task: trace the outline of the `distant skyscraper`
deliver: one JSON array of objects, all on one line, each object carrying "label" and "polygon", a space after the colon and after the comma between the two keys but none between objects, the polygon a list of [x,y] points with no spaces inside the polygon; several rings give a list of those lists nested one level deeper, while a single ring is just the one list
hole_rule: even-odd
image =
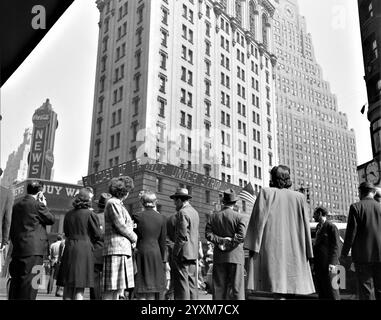
[{"label": "distant skyscraper", "polygon": [[15,182],[19,182],[23,181],[27,178],[28,170],[28,157],[30,150],[31,143],[32,129],[31,128],[27,128],[24,133],[23,137],[23,141],[18,148],[17,151],[12,152],[8,157],[8,158],[4,172],[1,183],[4,186],[8,188],[14,184]]},{"label": "distant skyscraper", "polygon": [[295,189],[308,187],[311,206],[323,205],[335,214],[347,215],[349,206],[355,199],[357,195],[358,178],[356,169],[357,163],[355,136],[353,129],[349,130],[347,115],[338,111],[336,96],[331,93],[329,83],[323,79],[323,71],[315,59],[311,36],[307,31],[305,18],[299,15],[297,0],[278,0],[274,17],[274,52],[278,59],[276,71],[276,94],[279,161],[291,168],[292,177]]},{"label": "distant skyscraper", "polygon": [[51,180],[52,176],[52,169],[54,162],[54,158],[53,154],[55,138],[55,132],[58,126],[57,115],[52,108],[52,107],[48,98],[45,103],[39,108],[35,112],[32,119],[33,121],[33,128],[31,150],[30,148],[29,165],[28,178]]},{"label": "distant skyscraper", "polygon": [[251,181],[255,191],[269,182],[269,170],[277,161],[273,69],[276,61],[272,46],[272,18],[275,8],[272,1],[248,1],[235,0],[215,1],[173,0],[135,1],[97,0],[97,5],[100,11],[98,52],[91,141],[88,174],[94,173],[130,160],[148,158],[182,167],[242,186]]}]

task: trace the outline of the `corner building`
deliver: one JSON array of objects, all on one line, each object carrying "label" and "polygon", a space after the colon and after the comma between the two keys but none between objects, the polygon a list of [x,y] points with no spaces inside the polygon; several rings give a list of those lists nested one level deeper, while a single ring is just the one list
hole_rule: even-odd
[{"label": "corner building", "polygon": [[274,48],[278,61],[276,69],[276,101],[277,113],[279,162],[285,164],[291,168],[293,187],[297,190],[302,187],[309,189],[311,212],[317,205],[323,205],[334,215],[347,215],[350,204],[356,200],[358,187],[356,146],[354,129],[348,129],[348,120],[346,114],[338,111],[336,96],[330,91],[329,83],[323,79],[323,71],[315,59],[311,35],[307,31],[305,18],[299,14],[297,0],[277,0],[276,5],[276,12],[274,16]]},{"label": "corner building", "polygon": [[99,0],[95,2],[100,10],[98,53],[88,175],[93,174],[129,161],[147,159],[180,167],[242,187],[250,181],[256,191],[268,185],[270,168],[276,164],[278,159],[276,142],[274,68],[276,62],[272,45],[272,28],[275,9],[273,2],[266,0],[259,1],[159,0]]}]

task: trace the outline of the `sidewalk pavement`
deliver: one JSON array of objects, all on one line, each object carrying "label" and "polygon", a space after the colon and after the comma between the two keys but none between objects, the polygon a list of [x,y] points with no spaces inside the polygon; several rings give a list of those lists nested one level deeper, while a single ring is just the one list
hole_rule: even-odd
[{"label": "sidewalk pavement", "polygon": [[[37,300],[62,300],[62,297],[56,297],[55,294],[56,290],[56,286],[54,285],[53,289],[51,294],[47,294],[46,289],[40,290],[37,296]],[[7,300],[6,283],[6,279],[4,278],[0,278],[0,300]],[[211,294],[206,293],[205,291],[199,290],[199,299],[197,300],[212,300],[212,298]],[[89,289],[86,289],[85,292],[84,300],[89,300],[90,298]]]}]

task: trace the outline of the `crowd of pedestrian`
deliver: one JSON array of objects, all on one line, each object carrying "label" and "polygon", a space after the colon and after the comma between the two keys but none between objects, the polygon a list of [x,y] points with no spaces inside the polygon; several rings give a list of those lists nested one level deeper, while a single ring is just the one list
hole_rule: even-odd
[{"label": "crowd of pedestrian", "polygon": [[[381,218],[380,189],[367,182],[360,184],[359,191],[360,201],[351,205],[344,243],[341,247],[338,228],[328,219],[329,211],[321,206],[314,209],[314,218],[317,223],[315,241],[311,239],[310,218],[305,196],[299,192],[291,190],[290,168],[280,165],[271,170],[270,187],[261,189],[257,196],[251,216],[240,213],[236,205],[239,198],[233,189],[224,190],[221,199],[221,210],[210,214],[207,218],[205,233],[206,242],[201,244],[199,214],[191,204],[192,197],[186,188],[179,188],[169,197],[173,200],[174,214],[167,216],[158,211],[156,194],[148,190],[139,193],[140,210],[129,212],[124,204],[134,187],[134,180],[127,176],[112,178],[109,184],[108,193],[103,193],[94,201],[94,191],[90,188],[82,188],[75,197],[71,210],[66,213],[64,220],[64,237],[59,236],[49,249],[50,273],[48,292],[52,292],[54,280],[57,286],[56,294],[66,300],[83,300],[85,288],[90,288],[90,299],[197,300],[200,289],[210,292],[215,300],[244,300],[248,292],[270,292],[274,298],[285,299],[299,295],[307,296],[317,292],[320,299],[340,299],[340,286],[337,280],[339,265],[343,265],[347,270],[354,267],[360,299],[381,299]],[[9,299],[36,299],[37,289],[34,282],[34,267],[41,265],[48,244],[46,226],[54,224],[54,220],[42,192],[42,182],[30,181],[27,188],[27,195],[13,207],[10,237],[13,245],[11,262],[9,267],[11,279]],[[353,266],[349,265],[347,257],[351,249]]]}]

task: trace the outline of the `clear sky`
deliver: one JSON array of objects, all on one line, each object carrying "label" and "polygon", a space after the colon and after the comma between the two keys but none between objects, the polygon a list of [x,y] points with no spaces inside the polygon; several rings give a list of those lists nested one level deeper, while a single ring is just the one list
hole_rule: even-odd
[{"label": "clear sky", "polygon": [[[3,116],[1,127],[0,166],[4,169],[9,154],[17,149],[23,138],[24,129],[32,126],[32,115],[48,98],[58,115],[59,124],[56,134],[54,173],[54,181],[75,183],[87,174],[96,62],[99,12],[93,0],[75,1],[41,42],[1,89],[1,112]],[[359,164],[366,162],[372,158],[368,120],[360,112],[361,107],[367,102],[362,59],[361,43],[358,23],[357,0],[299,0],[300,13],[306,17],[307,29],[311,34],[317,60],[322,67],[324,79],[330,82],[332,92],[337,95],[339,110],[348,114],[350,128],[355,128]]]}]

